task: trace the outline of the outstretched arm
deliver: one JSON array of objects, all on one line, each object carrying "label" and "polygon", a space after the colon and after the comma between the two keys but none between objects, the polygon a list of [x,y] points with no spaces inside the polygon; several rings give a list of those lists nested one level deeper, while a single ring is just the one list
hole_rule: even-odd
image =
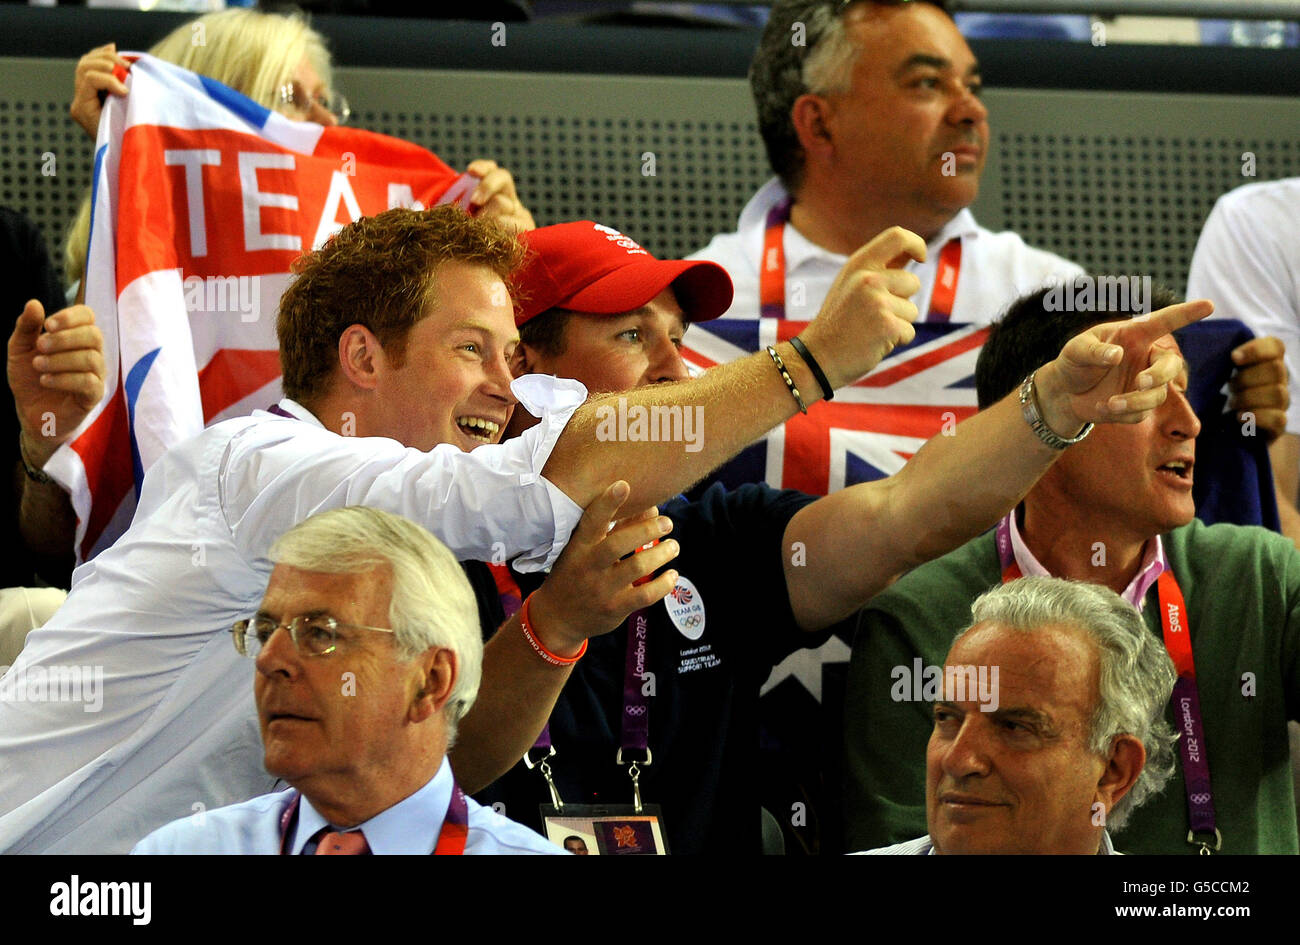
[{"label": "outstretched arm", "polygon": [[[796,412],[796,403],[769,354],[761,352],[709,370],[702,377],[683,382],[651,386],[591,400],[573,415],[550,456],[543,474],[581,506],[586,504],[609,480],[624,479],[632,485],[629,507],[640,508],[659,503],[684,490]],[[800,336],[835,389],[867,374],[894,347],[912,340],[917,310],[908,297],[920,289],[916,276],[900,268],[909,258],[924,260],[925,244],[913,233],[895,226],[876,237],[852,256],[832,286],[818,315]],[[618,439],[630,426],[617,420],[665,409],[681,411],[681,430],[691,423],[692,438],[685,442]],[[790,343],[775,345],[805,403],[821,400],[824,392]]]},{"label": "outstretched arm", "polygon": [[[817,630],[847,616],[890,583],[899,573],[951,550],[995,523],[1018,503],[1061,452],[1044,445],[1023,418],[1017,394],[1013,394],[957,426],[954,436],[935,436],[895,475],[883,480],[857,485],[818,500],[800,511],[785,530],[785,545],[803,541],[805,554],[797,559],[787,553],[785,571],[792,606],[800,627]],[[1129,321],[1098,325],[1070,340],[1058,357],[1036,372],[1037,399],[1047,425],[1062,437],[1075,437],[1086,421],[1136,423],[1165,400],[1168,384],[1184,366],[1179,355],[1152,346],[1157,339],[1213,311],[1208,301],[1181,303]]]}]

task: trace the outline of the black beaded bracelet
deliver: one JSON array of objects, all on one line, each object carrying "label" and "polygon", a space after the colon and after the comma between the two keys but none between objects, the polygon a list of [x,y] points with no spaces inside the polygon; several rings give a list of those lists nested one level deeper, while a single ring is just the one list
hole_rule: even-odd
[{"label": "black beaded bracelet", "polygon": [[828,402],[834,399],[834,392],[819,364],[811,354],[799,337],[795,336],[790,339],[790,343],[795,350],[803,359],[823,391],[823,399]]},{"label": "black beaded bracelet", "polygon": [[35,466],[29,461],[22,436],[20,431],[19,438],[19,453],[25,475],[32,481],[41,484],[57,484],[55,480],[41,469]]},{"label": "black beaded bracelet", "polygon": [[795,401],[800,413],[807,414],[807,408],[798,389],[779,354],[770,344],[766,350],[776,366]]}]

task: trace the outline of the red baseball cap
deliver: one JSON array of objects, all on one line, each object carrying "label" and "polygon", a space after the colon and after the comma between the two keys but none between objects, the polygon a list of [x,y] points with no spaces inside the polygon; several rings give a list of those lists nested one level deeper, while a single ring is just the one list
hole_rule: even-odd
[{"label": "red baseball cap", "polygon": [[708,261],[659,260],[621,232],[592,221],[578,221],[539,228],[519,235],[528,250],[524,265],[514,274],[517,326],[554,307],[585,313],[617,315],[645,306],[671,284],[689,322],[715,319],[729,308],[734,294],[731,279],[723,267]]}]

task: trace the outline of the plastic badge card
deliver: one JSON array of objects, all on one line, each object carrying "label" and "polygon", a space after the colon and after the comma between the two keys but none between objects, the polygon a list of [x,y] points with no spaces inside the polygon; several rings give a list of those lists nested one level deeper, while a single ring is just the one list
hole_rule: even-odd
[{"label": "plastic badge card", "polygon": [[566,804],[562,809],[543,804],[541,808],[547,839],[578,855],[665,855],[669,852],[661,825],[661,813],[658,805],[644,804],[639,814],[631,805],[584,805]]}]

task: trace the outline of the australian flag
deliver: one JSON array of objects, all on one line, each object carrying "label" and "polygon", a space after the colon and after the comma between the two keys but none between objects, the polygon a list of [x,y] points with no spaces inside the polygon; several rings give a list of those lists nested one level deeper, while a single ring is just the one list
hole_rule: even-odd
[{"label": "australian flag", "polygon": [[[929,437],[955,429],[956,424],[977,411],[973,368],[988,327],[953,323],[919,323],[914,341],[893,351],[865,378],[837,392],[834,401],[817,403],[743,452],[713,477],[731,486],[764,481],[773,486],[822,495],[856,483],[883,478],[898,471]],[[807,322],[768,318],[719,319],[694,325],[686,337],[682,355],[694,371],[739,358],[795,336],[807,327]]]}]

